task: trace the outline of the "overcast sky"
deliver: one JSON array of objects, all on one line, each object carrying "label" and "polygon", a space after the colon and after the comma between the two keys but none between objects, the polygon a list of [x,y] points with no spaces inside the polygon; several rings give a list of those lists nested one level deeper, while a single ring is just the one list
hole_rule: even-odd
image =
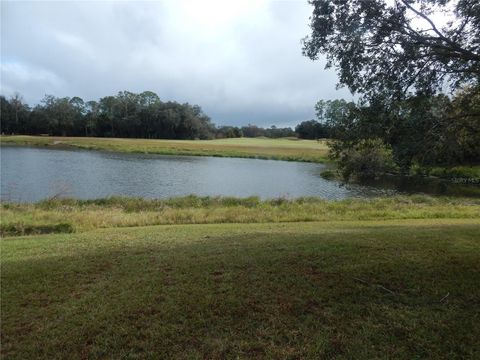
[{"label": "overcast sky", "polygon": [[313,62],[301,55],[301,39],[310,32],[308,26],[311,7],[306,1],[210,0],[184,1],[171,0],[158,2],[96,1],[59,1],[53,2],[1,1],[1,93],[8,96],[18,91],[30,105],[38,103],[46,93],[58,96],[79,96],[86,100],[93,100],[125,90],[140,92],[146,90],[155,91],[163,101],[171,100],[199,104],[216,124],[241,125],[252,123],[264,126],[278,126],[293,125],[314,116],[313,106],[318,99],[352,98],[346,89],[336,90],[337,76],[333,70],[324,70],[324,60]]}]

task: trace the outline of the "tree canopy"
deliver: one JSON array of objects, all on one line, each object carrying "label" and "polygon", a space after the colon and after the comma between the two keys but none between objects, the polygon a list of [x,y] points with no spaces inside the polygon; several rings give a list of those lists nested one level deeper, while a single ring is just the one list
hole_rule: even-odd
[{"label": "tree canopy", "polygon": [[[366,103],[344,103],[339,112],[339,102],[321,102],[323,117],[329,125],[331,136],[336,140],[330,143],[332,157],[338,161],[340,168],[346,163],[350,168],[366,154],[372,155],[372,149],[387,150],[391,153],[393,163],[403,172],[407,173],[416,167],[424,168],[437,166],[448,167],[459,165],[476,165],[480,160],[480,110],[480,95],[473,87],[456,92],[451,98],[443,94],[433,95],[417,95],[393,102],[377,97]],[[467,108],[472,116],[464,116]]]},{"label": "tree canopy", "polygon": [[312,0],[311,34],[303,40],[303,54],[315,61],[322,53],[327,59],[326,67],[335,67],[339,76],[339,85],[348,87],[351,92],[360,95],[357,103],[335,102],[318,102],[317,107],[317,118],[326,120],[331,129],[331,134],[335,141],[331,143],[331,155],[348,176],[353,172],[363,172],[369,176],[381,170],[397,168],[406,173],[415,167],[452,166],[463,164],[478,164],[480,154],[480,1],[474,0]]},{"label": "tree canopy", "polygon": [[345,85],[354,93],[358,92],[366,96],[384,96],[400,98],[410,93],[434,94],[448,85],[452,90],[465,85],[478,85],[480,81],[480,2],[476,0],[327,0],[313,0],[309,2],[314,8],[310,20],[311,34],[303,40],[303,54],[314,60],[321,54],[326,55],[328,68],[334,66],[338,71],[340,85]]}]

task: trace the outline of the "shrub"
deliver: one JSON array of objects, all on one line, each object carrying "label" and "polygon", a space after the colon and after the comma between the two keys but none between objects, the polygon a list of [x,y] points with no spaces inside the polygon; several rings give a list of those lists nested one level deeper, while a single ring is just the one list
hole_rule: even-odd
[{"label": "shrub", "polygon": [[322,171],[320,174],[321,177],[326,180],[330,180],[335,179],[336,176],[335,171],[327,169],[327,170]]},{"label": "shrub", "polygon": [[346,146],[340,143],[336,143],[336,152],[334,156],[338,161],[338,165],[340,172],[345,180],[349,180],[352,176],[361,179],[371,179],[395,170],[395,165],[393,159],[391,147],[387,145],[380,139],[364,139],[354,145]]}]

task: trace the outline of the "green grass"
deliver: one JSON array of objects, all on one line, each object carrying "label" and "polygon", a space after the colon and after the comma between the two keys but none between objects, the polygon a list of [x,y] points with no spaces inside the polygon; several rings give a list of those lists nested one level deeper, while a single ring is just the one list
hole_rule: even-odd
[{"label": "green grass", "polygon": [[301,198],[293,200],[277,199],[261,201],[257,196],[243,199],[224,197],[200,197],[190,196],[165,200],[148,200],[137,198],[114,197],[105,199],[90,200],[58,199],[47,200],[34,204],[1,203],[0,234],[4,236],[67,232],[80,232],[97,228],[144,226],[150,225],[171,224],[242,223],[317,221],[401,219],[450,218],[480,218],[480,198],[456,198],[419,196],[401,196],[371,199],[351,199],[340,201],[329,201],[316,198]]},{"label": "green grass", "polygon": [[257,138],[245,138],[210,140],[160,140],[138,139],[102,138],[82,137],[55,137],[33,136],[0,136],[1,144],[18,145],[65,147],[121,152],[174,155],[208,156],[231,157],[252,158],[315,162],[327,162],[328,147],[325,141],[302,140],[287,138],[279,139]]},{"label": "green grass", "polygon": [[462,179],[470,179],[472,183],[475,181],[480,184],[480,166],[455,166],[457,167],[446,168],[442,168],[438,167],[427,169],[428,174],[432,176],[437,176],[442,178],[455,179],[459,180]]},{"label": "green grass", "polygon": [[6,359],[118,359],[122,358],[207,359],[424,359],[478,359],[480,355],[480,225],[478,217],[474,219],[435,219],[256,224],[173,225],[116,229],[99,229],[83,233],[4,238],[1,242],[1,315],[2,357]]}]

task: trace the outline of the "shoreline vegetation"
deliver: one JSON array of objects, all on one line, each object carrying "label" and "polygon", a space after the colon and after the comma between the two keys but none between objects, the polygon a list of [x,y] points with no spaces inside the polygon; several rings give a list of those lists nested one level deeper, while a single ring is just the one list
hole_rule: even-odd
[{"label": "shoreline vegetation", "polygon": [[114,197],[91,200],[61,199],[48,199],[33,204],[1,202],[0,236],[18,236],[48,233],[68,233],[89,231],[100,228],[135,227],[158,225],[198,224],[314,222],[419,219],[480,219],[480,198],[461,198],[435,197],[423,195],[398,196],[372,199],[323,200],[318,198],[279,199],[262,200],[257,197],[242,198],[228,197],[202,197],[191,195],[163,200],[158,199],[152,200],[129,197]]},{"label": "shoreline vegetation", "polygon": [[248,158],[276,160],[322,163],[328,162],[328,148],[326,141],[306,140],[294,138],[281,138],[277,139],[263,138],[239,138],[208,140],[174,140],[152,139],[111,138],[36,136],[17,135],[9,136],[1,135],[0,140],[1,145],[17,145],[43,147],[72,148],[132,153],[140,153],[164,155],[204,156],[225,157]]}]

